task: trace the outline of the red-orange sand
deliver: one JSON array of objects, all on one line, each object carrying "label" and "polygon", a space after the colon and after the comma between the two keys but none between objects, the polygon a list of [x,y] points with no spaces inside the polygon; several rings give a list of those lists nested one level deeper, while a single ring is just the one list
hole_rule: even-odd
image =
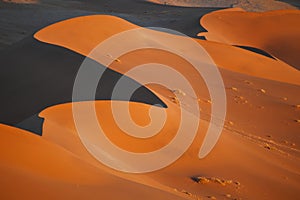
[{"label": "red-orange sand", "polygon": [[[227,94],[227,115],[224,129],[219,141],[211,153],[203,159],[198,159],[198,153],[207,129],[211,107],[207,90],[203,81],[199,76],[193,77],[194,71],[185,60],[166,52],[150,49],[128,53],[119,58],[109,67],[123,74],[133,67],[153,60],[175,68],[189,79],[195,89],[201,111],[200,128],[192,145],[182,157],[171,165],[159,171],[137,175],[123,173],[110,169],[94,159],[87,151],[80,140],[74,124],[71,103],[53,106],[40,113],[41,117],[45,118],[42,137],[36,136],[27,132],[1,125],[1,169],[3,173],[1,180],[4,193],[0,194],[3,199],[16,198],[69,199],[188,199],[296,199],[300,194],[300,173],[299,150],[300,140],[299,133],[300,125],[297,121],[300,117],[300,111],[297,107],[300,103],[299,90],[300,76],[298,71],[286,63],[218,42],[195,40],[207,50],[220,68]],[[49,26],[35,34],[35,38],[44,42],[64,47],[87,56],[96,45],[114,34],[138,27],[117,17],[96,15],[68,20]],[[99,122],[107,132],[107,136],[112,142],[125,149],[135,152],[150,152],[166,144],[175,135],[180,115],[180,108],[174,99],[174,95],[169,89],[152,84],[146,85],[169,107],[164,109],[167,115],[166,125],[157,136],[150,138],[148,143],[139,139],[134,139],[126,135],[117,127],[112,118],[110,101],[97,101],[95,105]],[[134,121],[141,125],[149,124],[148,105],[130,102],[130,112]],[[84,107],[87,103],[80,102],[76,105]],[[114,102],[121,107],[125,102]],[[180,43],[180,36],[168,35],[177,38]],[[198,184],[190,178],[195,176]],[[282,53],[298,54],[290,51]],[[85,123],[89,125],[89,119]]]},{"label": "red-orange sand", "polygon": [[[35,34],[35,37],[39,40],[48,43],[59,45],[75,51],[84,55],[88,55],[91,51],[93,49],[104,40],[117,33],[136,28],[137,26],[117,17],[111,16],[97,15],[99,16],[90,16],[75,18],[55,24],[44,29]],[[195,40],[198,42],[205,48],[218,66],[238,72],[269,79],[296,84],[300,84],[300,72],[287,64],[262,56],[224,44],[222,44],[200,40]],[[114,70],[125,73],[123,72],[124,67],[120,68],[113,68]],[[83,27],[79,31],[78,27]]]},{"label": "red-orange sand", "polygon": [[201,18],[201,25],[209,32],[201,34],[209,40],[229,44],[255,47],[264,50],[279,59],[295,67],[300,68],[300,60],[299,56],[300,48],[300,10],[281,10],[262,13],[247,12],[239,10],[231,9],[225,12],[219,11],[208,14]]}]

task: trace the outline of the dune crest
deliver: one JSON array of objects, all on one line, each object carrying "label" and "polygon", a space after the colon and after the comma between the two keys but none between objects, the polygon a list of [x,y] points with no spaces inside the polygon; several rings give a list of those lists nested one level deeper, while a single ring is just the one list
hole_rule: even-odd
[{"label": "dune crest", "polygon": [[[122,19],[114,16],[98,15],[93,16],[79,17],[63,21],[49,26],[37,32],[34,36],[37,40],[48,43],[64,47],[79,53],[85,56],[91,56],[90,53],[93,49],[103,41],[118,33],[139,27]],[[208,52],[216,64],[220,67],[237,72],[268,79],[300,85],[300,72],[297,70],[282,62],[251,52],[229,45],[195,39],[193,39],[197,42]],[[106,66],[121,73],[124,73],[129,70],[131,61],[124,61],[127,59],[111,58],[111,55],[103,55],[116,61],[110,66]],[[148,51],[141,51],[141,57],[147,58]],[[168,34],[168,37],[178,38],[180,42],[180,37],[174,35]],[[90,57],[98,62],[97,57]],[[162,36],[166,37],[164,33],[161,33]],[[173,65],[177,63],[171,61]],[[80,30],[76,27],[82,27]],[[131,58],[132,62],[135,58]],[[295,44],[292,45],[298,48]],[[220,42],[224,41],[216,40]],[[137,77],[131,77],[135,79]],[[229,11],[225,13],[230,13]],[[233,11],[238,13],[238,11]]]},{"label": "dune crest", "polygon": [[[234,37],[220,34],[218,28],[224,28],[216,22],[213,26],[213,32],[202,33],[213,41],[192,39],[193,43],[200,44],[207,52],[219,68],[224,84],[218,85],[214,78],[211,91],[204,78],[189,61],[195,61],[201,68],[209,71],[213,64],[205,60],[203,54],[192,51],[188,58],[166,50],[153,48],[136,49],[120,55],[102,49],[95,54],[91,53],[98,44],[115,35],[140,27],[118,17],[106,15],[93,15],[65,20],[46,27],[36,33],[32,42],[25,42],[20,44],[36,47],[33,52],[31,48],[24,48],[19,51],[12,49],[9,53],[20,56],[20,62],[12,68],[3,68],[12,72],[7,75],[15,84],[5,81],[4,95],[14,93],[5,102],[15,98],[13,103],[4,116],[6,119],[10,110],[13,118],[18,118],[17,113],[25,110],[24,105],[32,106],[39,103],[47,103],[40,108],[35,115],[43,119],[41,136],[20,129],[0,124],[0,141],[1,199],[117,199],[168,199],[172,200],[183,199],[293,199],[300,194],[299,176],[300,140],[299,134],[300,88],[299,70],[282,61],[282,57],[269,52],[272,56],[240,47],[233,46],[231,39],[241,39],[237,32],[230,32]],[[86,84],[95,77],[101,77],[99,93],[104,94],[104,98],[71,98],[59,99],[68,95],[74,96],[74,82],[78,69],[83,63],[84,59],[88,60],[91,68],[96,69],[89,74],[84,74]],[[161,47],[158,38],[173,39],[172,42],[182,44],[184,36],[146,29],[147,33],[143,32],[107,45],[123,51],[127,46],[140,39],[147,44],[142,47]],[[121,77],[132,78],[136,84],[127,80],[126,84],[138,86],[148,92],[140,92],[138,98],[145,101],[137,101],[133,98],[115,100],[110,94],[110,86],[114,88],[117,80]],[[220,123],[211,122],[213,117],[222,122],[221,133],[213,150],[204,159],[199,153],[211,124],[220,127]],[[218,112],[213,112],[216,100],[212,95],[216,90],[218,94],[226,91],[226,98],[221,99],[227,110],[225,118],[218,118]],[[172,162],[156,170],[145,170],[140,174],[131,173],[162,163],[181,150],[185,151]],[[153,154],[151,162],[144,162],[145,153],[154,153],[171,144],[175,137],[178,142],[162,154]],[[223,11],[213,12],[211,16],[236,13],[235,18],[248,12],[238,8],[233,8]],[[168,66],[170,71],[176,71],[181,76],[176,76],[170,73],[165,74],[154,66]],[[27,97],[26,89],[33,86],[32,95],[29,99],[18,97],[16,91]],[[173,83],[172,87],[161,84],[154,78],[164,78]],[[183,77],[188,80],[191,90],[182,87],[183,83],[178,77]],[[142,73],[128,73],[138,66],[144,66]],[[86,87],[82,87],[82,96],[94,85],[90,84]],[[33,62],[23,62],[22,53],[28,50],[24,56]],[[272,33],[262,28],[263,37]],[[97,70],[109,72],[103,77]],[[21,70],[16,77],[10,77],[17,70]],[[180,129],[179,123],[187,122],[185,127]],[[119,148],[108,148],[107,142]],[[214,16],[212,22],[223,20]],[[250,14],[249,21],[252,16],[255,20],[257,14]],[[138,153],[140,160],[132,159]],[[21,100],[27,100],[29,104],[22,104]],[[256,20],[253,25],[261,28]],[[24,78],[35,80],[22,82]],[[195,115],[199,106],[200,115]],[[173,43],[162,43],[168,47]],[[190,50],[182,48],[181,53]],[[131,92],[121,90],[125,95]],[[125,150],[128,157],[122,157]],[[120,124],[115,122],[118,115]],[[62,91],[57,88],[67,86]],[[50,97],[56,101],[46,101]],[[103,130],[99,134],[99,124]],[[53,86],[44,89],[43,85]],[[197,118],[196,125],[191,122]],[[186,119],[181,116],[188,113]],[[131,123],[135,123],[138,127],[133,127]],[[141,131],[140,127],[148,128]],[[265,16],[264,12],[258,16]],[[279,51],[283,55],[288,53]]]},{"label": "dune crest", "polygon": [[205,38],[208,40],[233,45],[237,45],[255,47],[263,50],[275,57],[300,70],[300,60],[298,54],[300,50],[300,28],[299,24],[300,16],[300,11],[296,10],[284,10],[259,13],[236,11],[229,11],[223,12],[213,12],[202,17],[200,21],[201,25],[205,27],[209,31],[200,35],[207,37]]}]

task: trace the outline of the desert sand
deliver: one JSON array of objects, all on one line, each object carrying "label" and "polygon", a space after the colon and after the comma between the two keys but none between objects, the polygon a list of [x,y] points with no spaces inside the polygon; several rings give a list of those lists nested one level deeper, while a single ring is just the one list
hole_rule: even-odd
[{"label": "desert sand", "polygon": [[[206,17],[201,18],[201,23],[207,30],[209,32],[204,34],[208,40],[217,41],[224,43],[238,45],[256,47],[265,51],[296,68],[300,66],[299,59],[296,53],[288,53],[291,52],[299,52],[300,40],[300,27],[299,29],[300,12],[291,10],[287,11],[271,11],[263,14],[259,13],[244,12],[240,10],[236,11],[232,9],[227,12],[215,12],[205,16]],[[256,33],[252,31],[256,29]],[[265,20],[260,20],[261,17]],[[267,29],[263,27],[268,27]]]},{"label": "desert sand", "polygon": [[[284,10],[258,13],[248,12],[240,8],[217,10],[205,15],[195,23],[193,28],[184,28],[182,22],[173,22],[168,28],[179,26],[188,35],[193,35],[193,41],[200,45],[208,52],[220,71],[225,86],[227,111],[221,136],[213,150],[203,160],[197,157],[210,123],[213,103],[203,77],[198,74],[188,61],[169,52],[156,49],[143,49],[129,52],[119,57],[115,57],[104,52],[90,53],[98,44],[116,34],[142,27],[138,23],[134,23],[127,18],[111,13],[93,13],[87,16],[79,16],[39,27],[33,35],[18,42],[13,37],[14,45],[0,53],[2,91],[5,96],[1,106],[1,143],[0,148],[1,190],[0,197],[4,199],[144,199],[298,199],[300,189],[299,135],[300,125],[300,79],[298,51],[299,31],[299,11]],[[85,111],[80,114],[91,133],[96,131],[86,109],[94,105],[98,122],[111,142],[121,148],[131,152],[144,153],[155,151],[169,144],[176,135],[179,125],[183,108],[193,107],[190,103],[191,97],[188,91],[182,91],[177,88],[167,88],[154,83],[142,84],[147,79],[159,77],[158,73],[138,74],[127,73],[141,64],[155,62],[169,66],[187,78],[195,92],[197,104],[201,110],[199,125],[194,139],[187,151],[173,164],[154,172],[135,174],[121,172],[110,168],[97,160],[85,147],[75,121],[74,106]],[[99,83],[101,89],[96,91],[95,99],[82,99],[72,102],[72,91],[76,74],[85,58],[97,69],[107,69]],[[133,121],[140,126],[146,126],[151,122],[149,111],[156,111],[150,116],[159,120],[165,112],[166,122],[155,136],[145,139],[130,136],[115,123],[112,111],[112,101],[116,107],[118,115],[124,118],[126,113],[123,107],[129,106],[129,112]],[[123,73],[125,76],[125,82],[141,87],[130,100],[126,102],[126,95],[113,99],[110,94]],[[183,42],[184,36],[150,30],[150,41],[155,43],[158,36],[171,38],[179,43]],[[265,51],[269,56],[233,45],[254,47]],[[142,2],[142,6],[154,8],[164,6]],[[123,42],[128,45],[140,35]],[[101,57],[112,61],[107,67]],[[182,9],[187,12],[189,8],[173,7],[167,9]],[[120,167],[127,164],[115,158]],[[192,126],[183,130],[187,133],[192,132]],[[199,32],[206,40],[200,39],[196,36]],[[202,57],[197,55],[191,59],[198,60]],[[104,155],[112,153],[103,149]],[[280,30],[273,30],[280,25]]]},{"label": "desert sand", "polygon": [[[176,6],[191,7],[215,7],[224,8],[233,7],[242,8],[248,11],[256,11],[254,12],[271,10],[288,9],[295,9],[300,5],[296,3],[298,2],[288,1],[284,2],[284,1],[267,0],[263,1],[257,0],[238,0],[240,1],[232,0],[223,1],[215,0],[149,0],[149,2],[160,4]],[[292,5],[295,4],[295,6]]]}]

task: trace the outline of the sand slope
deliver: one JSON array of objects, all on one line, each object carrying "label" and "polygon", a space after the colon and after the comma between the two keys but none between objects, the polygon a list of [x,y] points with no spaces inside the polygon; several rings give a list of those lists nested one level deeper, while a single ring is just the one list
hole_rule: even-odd
[{"label": "sand slope", "polygon": [[[298,145],[299,139],[296,133],[299,125],[292,120],[297,118],[299,112],[292,107],[299,99],[296,94],[300,87],[287,84],[294,73],[298,77],[297,70],[281,62],[228,45],[204,41],[198,41],[210,52],[217,64],[226,69],[235,70],[248,75],[237,74],[226,70],[221,70],[228,93],[228,112],[226,124],[226,130],[212,155],[203,160],[198,160],[196,154],[204,135],[207,126],[205,121],[209,119],[210,105],[204,101],[209,98],[205,92],[201,92],[200,88],[205,87],[201,79],[195,79],[194,85],[197,89],[197,96],[202,100],[200,106],[203,110],[203,115],[202,127],[192,147],[180,160],[173,165],[161,171],[148,175],[171,187],[175,188],[180,193],[186,191],[188,195],[224,197],[227,192],[236,197],[259,198],[285,198],[290,195],[291,199],[296,194],[298,182],[297,161],[291,161],[288,155],[299,157]],[[42,30],[35,35],[37,39],[50,43],[63,46],[72,50],[88,55],[92,48],[111,34],[118,32],[121,22],[127,30],[136,26],[112,16],[93,16],[86,18],[77,18],[53,25]],[[176,58],[166,59],[170,54],[148,50],[145,50],[127,54],[119,58],[120,62],[114,62],[109,68],[124,73],[135,66],[153,59],[172,66],[186,75],[191,74],[187,69],[183,70],[180,66],[186,65]],[[229,184],[225,187],[213,184],[203,185],[204,189],[199,191],[199,187],[189,177],[199,175],[206,177],[216,177],[241,182],[245,185],[240,187]],[[151,150],[159,147],[155,145],[151,145],[140,149],[134,141],[123,138],[117,129],[115,132],[117,138],[112,137],[112,141],[124,148],[128,148],[125,144],[131,143],[136,145],[129,145],[132,151]],[[177,109],[166,89],[149,86],[168,106],[167,111],[173,112],[172,119],[176,118]],[[75,30],[73,25],[79,23],[85,28],[73,34],[74,40],[85,39],[86,34],[93,40],[88,40],[84,45],[60,39],[66,37]],[[100,26],[93,28],[89,27],[89,22],[94,20],[99,22],[103,20],[111,24],[112,30],[103,30]],[[287,83],[281,83],[248,76],[254,75],[266,78],[270,77]],[[62,113],[54,116],[65,116],[61,114],[70,112],[70,105],[63,105],[59,110],[63,109]],[[250,179],[246,174],[249,168],[256,169],[251,175],[257,178]],[[253,167],[252,160],[269,160]],[[288,167],[283,169],[277,160],[284,159]],[[276,187],[288,187],[288,193],[280,192]],[[48,138],[56,142],[64,141],[48,134]],[[260,192],[261,187],[257,184],[270,185]],[[222,170],[223,165],[232,169],[232,173],[227,170]],[[247,69],[238,66],[250,62]],[[94,37],[92,34],[103,33],[103,37]],[[107,106],[102,105],[99,111],[106,110]],[[108,118],[104,125],[113,123]],[[56,130],[61,129],[61,126],[51,126]],[[274,174],[287,174],[280,178]],[[263,72],[262,67],[270,67]],[[60,119],[53,116],[52,121]],[[236,60],[228,56],[241,58]],[[298,84],[296,76],[293,82]],[[288,184],[284,184],[284,180],[289,180]],[[42,114],[47,120],[47,114]],[[272,116],[275,111],[277,117]],[[168,176],[162,175],[167,172]],[[282,67],[280,72],[276,71]],[[142,77],[131,77],[137,79]],[[266,177],[277,177],[271,179]],[[290,73],[284,76],[291,69]],[[86,22],[81,24],[82,20]],[[281,134],[285,132],[290,134]],[[250,148],[251,151],[245,150]],[[286,112],[283,110],[291,110]],[[270,162],[274,164],[266,164]]]},{"label": "sand slope", "polygon": [[[83,199],[87,198],[122,199],[244,199],[293,199],[299,195],[300,187],[299,157],[300,151],[299,122],[297,121],[300,117],[299,72],[288,64],[259,54],[218,42],[195,40],[207,50],[220,68],[227,94],[227,106],[228,110],[222,135],[213,151],[205,159],[198,159],[198,153],[207,129],[210,118],[211,104],[209,95],[203,79],[197,75],[186,60],[167,52],[150,49],[131,52],[117,58],[111,58],[114,62],[108,67],[111,71],[123,74],[137,65],[155,61],[172,67],[188,78],[196,92],[198,103],[201,109],[200,129],[190,147],[178,161],[163,169],[155,172],[138,175],[120,173],[105,166],[93,158],[80,141],[74,122],[71,102],[52,106],[40,112],[39,116],[45,119],[43,126],[43,135],[40,137],[21,130],[3,125],[1,127],[1,169],[3,173],[1,198],[40,198]],[[35,34],[36,39],[49,45],[55,45],[66,48],[64,52],[74,52],[85,57],[100,42],[119,32],[132,29],[138,26],[116,17],[103,15],[97,15],[71,19],[48,26]],[[146,84],[146,94],[150,93],[167,106],[159,109],[167,113],[167,123],[159,134],[147,140],[130,137],[114,123],[111,111],[111,101],[120,109],[118,113],[123,116],[124,112],[121,108],[126,102],[111,100],[94,101],[99,122],[106,131],[106,136],[115,144],[126,150],[134,152],[148,152],[160,148],[168,143],[176,133],[180,115],[180,107],[175,98],[175,92],[168,88],[153,84]],[[149,123],[149,110],[151,106],[142,102],[129,102],[131,116],[136,123],[144,126]],[[179,43],[183,37],[162,33],[155,33],[177,39]],[[128,76],[134,80],[141,82],[147,77],[139,76]],[[77,102],[76,105],[85,107],[89,102]],[[85,123],[87,127],[93,127],[90,120],[86,119]],[[99,62],[96,57],[90,56],[92,62]],[[154,77],[159,75],[150,72],[147,76]],[[16,193],[11,192],[16,188],[20,188],[20,192]],[[162,115],[155,113],[154,118],[158,119]],[[71,76],[68,71],[64,76]],[[189,132],[190,128],[184,130]],[[87,114],[83,112],[83,117]]]},{"label": "sand slope", "polygon": [[[174,199],[180,199],[175,195],[123,179],[107,173],[92,165],[85,161],[84,157],[69,151],[63,146],[59,146],[54,143],[48,141],[43,138],[22,130],[3,125],[1,125],[1,164],[0,166],[2,175],[1,180],[1,199],[18,199],[22,198],[29,199],[54,199],[83,199],[87,198],[92,199],[127,199],[140,198],[151,199],[155,198]],[[63,142],[71,143],[68,139]],[[131,190],[136,192],[128,193]],[[10,148],[12,144],[15,148]]]},{"label": "sand slope", "polygon": [[298,54],[300,45],[300,28],[299,24],[300,18],[300,11],[286,10],[266,12],[267,13],[255,13],[230,10],[226,12],[214,12],[202,17],[200,23],[207,29],[208,33],[202,34],[209,40],[229,44],[256,47],[265,51],[277,58],[298,69],[300,65],[300,62]]},{"label": "sand slope", "polygon": [[[35,34],[35,38],[41,41],[62,46],[87,56],[96,46],[113,35],[117,33],[136,28],[138,27],[120,18],[112,16],[108,16],[94,15],[96,16],[91,16],[75,18],[58,23],[41,30]],[[284,63],[244,50],[224,44],[220,44],[201,40],[195,40],[208,51],[215,62],[220,67],[238,72],[269,79],[296,84],[300,84],[300,72],[297,70]],[[121,73],[125,73],[124,68],[114,67],[111,68]],[[77,26],[83,27],[79,32]],[[110,29],[106,28],[108,24],[110,24]],[[92,57],[93,60],[98,58]],[[294,52],[294,57],[297,55]],[[71,35],[74,37],[69,37]]]}]

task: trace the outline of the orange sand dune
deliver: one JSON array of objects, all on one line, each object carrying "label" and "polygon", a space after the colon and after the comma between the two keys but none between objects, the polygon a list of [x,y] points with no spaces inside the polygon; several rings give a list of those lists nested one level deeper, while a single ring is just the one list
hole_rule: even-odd
[{"label": "orange sand dune", "polygon": [[[294,122],[298,115],[298,111],[292,106],[300,101],[296,94],[300,87],[239,74],[236,74],[226,70],[222,70],[228,97],[228,111],[226,121],[226,129],[217,145],[211,154],[203,160],[198,160],[197,155],[207,128],[207,120],[209,120],[210,106],[208,92],[204,91],[205,85],[201,78],[190,76],[194,73],[187,62],[167,52],[148,49],[131,52],[116,59],[109,67],[122,73],[128,72],[134,66],[153,61],[171,66],[186,76],[191,82],[196,92],[202,112],[201,128],[198,132],[195,141],[187,152],[174,164],[160,171],[147,174],[148,178],[153,179],[168,187],[174,188],[176,192],[199,197],[214,196],[222,199],[226,194],[230,194],[233,198],[272,199],[292,198],[298,194],[298,160],[299,152],[298,147],[300,139],[297,135],[298,124]],[[86,55],[100,42],[107,38],[110,32],[114,35],[119,29],[120,23],[124,25],[120,31],[137,27],[121,19],[110,16],[92,16],[65,21],[46,28],[37,33],[35,37],[42,41],[62,46]],[[224,44],[197,40],[211,55],[219,66],[244,73],[270,79],[274,77],[285,82],[299,83],[296,76],[293,81],[287,80],[295,73],[298,77],[297,71],[284,63]],[[104,129],[108,125],[112,135],[108,135],[112,142],[125,149],[138,152],[156,149],[167,143],[163,142],[171,139],[179,113],[178,105],[173,102],[172,94],[168,89],[150,85],[146,86],[156,93],[168,106],[166,111],[169,115],[173,127],[166,126],[162,133],[161,143],[151,142],[147,145],[141,140],[141,146],[138,145],[138,139],[131,138],[114,125],[109,112],[110,104],[106,102],[96,103],[97,115],[106,117],[100,121]],[[74,153],[87,156],[74,128],[71,112],[71,104],[66,104],[53,107],[41,113],[41,117],[45,117],[44,137],[53,142],[61,145]],[[135,103],[130,103],[130,110],[137,123],[145,124],[149,121],[146,107]],[[220,179],[233,180],[233,184],[229,183],[222,187],[219,183],[196,184],[188,177],[192,176],[215,177]],[[111,25],[112,30],[99,26],[93,29],[89,22],[99,23],[103,20]],[[61,124],[60,120],[64,122],[66,128],[65,135],[57,135],[52,133],[58,133],[65,129]],[[74,143],[66,143],[64,138],[73,138]],[[88,26],[79,30],[74,28],[74,24],[81,27]],[[143,81],[143,77],[132,77],[139,81]],[[79,40],[86,45],[84,46],[75,42]],[[171,37],[177,37],[180,42],[179,36],[167,35]],[[282,166],[282,161],[287,164]],[[102,38],[102,32],[106,34]],[[67,37],[71,35],[75,37]]]},{"label": "orange sand dune", "polygon": [[[57,144],[47,141],[47,136],[46,138],[35,135],[29,132],[3,125],[0,125],[1,133],[0,147],[1,151],[1,162],[0,166],[1,170],[1,199],[101,199],[133,199],[137,198],[154,199],[160,198],[167,199],[181,199],[175,195],[140,184],[135,183],[105,172],[85,161],[85,157],[68,150],[65,146],[58,146]],[[72,141],[72,137],[66,137],[62,142],[69,144],[73,143],[76,148],[83,149]],[[65,129],[60,135],[57,131],[57,137],[61,135],[67,135]]]},{"label": "orange sand dune", "polygon": [[[279,95],[280,91],[292,95],[288,97],[288,102],[292,104],[300,101],[293,90],[289,91],[280,84],[275,87],[272,83],[252,78],[242,86],[237,84],[246,78],[238,75],[233,78],[225,73],[224,77],[227,85],[236,86],[238,91],[229,89],[228,93],[229,105],[227,125],[216,147],[209,156],[201,160],[197,158],[198,152],[207,128],[207,122],[201,121],[201,126],[191,147],[179,160],[172,165],[162,170],[144,175],[132,175],[119,173],[106,167],[94,159],[83,146],[76,131],[72,111],[72,104],[58,105],[45,110],[39,115],[45,119],[42,138],[27,132],[1,125],[1,170],[6,172],[2,179],[5,190],[0,197],[7,198],[14,194],[16,199],[24,195],[29,198],[76,198],[81,199],[87,196],[91,198],[108,198],[115,199],[120,198],[129,199],[141,197],[164,199],[176,199],[176,196],[168,196],[165,191],[184,199],[204,198],[208,196],[212,196],[223,199],[227,194],[235,198],[266,199],[291,199],[299,194],[299,168],[298,155],[291,149],[298,148],[300,140],[297,136],[298,124],[291,121],[288,126],[282,121],[294,117],[282,115],[288,108],[288,104],[277,102],[273,95]],[[115,125],[111,117],[109,101],[97,101],[96,108],[99,122],[107,131],[107,135],[114,143],[127,150],[137,152],[142,150],[150,151],[161,147],[154,137],[146,144],[140,139],[141,144],[148,145],[143,150],[141,146],[131,147],[137,144],[134,138],[130,138]],[[169,114],[166,126],[158,136],[163,143],[171,139],[176,130],[175,126],[180,113],[177,105],[171,99],[169,90],[149,85],[167,105],[167,109],[162,108]],[[147,110],[150,106],[139,103],[130,103],[130,111],[134,121],[142,125],[149,123]],[[207,183],[196,183],[189,178],[198,176],[214,180]],[[235,95],[242,95],[248,103],[235,103]],[[245,124],[249,119],[256,120],[248,125],[256,125],[251,133]],[[262,87],[273,94],[262,94],[254,89]],[[143,185],[159,188],[165,192],[147,187]],[[115,102],[120,107],[127,102]],[[204,103],[200,107],[204,109],[210,104]],[[293,114],[297,116],[297,110],[285,114]],[[76,103],[84,107],[88,103]],[[296,142],[296,146],[291,146],[291,141]],[[279,120],[271,116],[278,114]],[[13,193],[17,187],[19,193]],[[88,119],[85,124],[90,127]],[[257,108],[263,104],[265,108]],[[255,111],[254,117],[250,109]],[[11,149],[12,145],[19,149]],[[263,119],[256,119],[259,115]],[[296,109],[290,106],[291,111]],[[283,139],[289,142],[284,144]],[[236,113],[244,113],[240,116]],[[265,136],[269,134],[271,139]],[[272,113],[267,111],[272,109]],[[233,124],[228,123],[233,120]],[[226,179],[226,183],[221,182]]]},{"label": "orange sand dune", "polygon": [[[83,55],[88,56],[88,55],[97,60],[97,56],[89,55],[92,50],[99,44],[113,35],[121,32],[139,27],[117,17],[111,16],[96,15],[94,16],[78,17],[51,25],[41,30],[35,34],[35,38],[41,41],[52,44],[59,45],[77,52]],[[223,68],[250,75],[294,84],[300,84],[300,72],[284,63],[238,48],[223,44],[194,39],[205,48],[218,66]],[[125,67],[126,63],[121,63],[115,62],[111,67],[118,72],[125,73],[129,66]],[[148,52],[141,52],[141,57],[147,57]],[[178,65],[177,60],[171,60],[172,64]],[[180,42],[180,37],[172,35],[167,36],[177,38]],[[157,59],[157,56],[153,56],[153,58]],[[82,29],[78,30],[79,25]],[[162,36],[167,34],[161,34]],[[108,55],[102,55],[107,57]]]},{"label": "orange sand dune", "polygon": [[[142,179],[144,184],[153,185],[153,180],[168,188],[173,188],[171,192],[179,195],[185,194],[187,198],[193,198],[210,196],[214,196],[218,198],[223,198],[226,194],[230,194],[233,198],[268,199],[275,199],[292,198],[298,195],[299,187],[298,180],[299,182],[299,163],[295,157],[280,153],[272,144],[272,150],[269,150],[264,147],[265,143],[258,141],[254,142],[249,138],[224,130],[223,134],[217,146],[209,156],[202,160],[197,158],[197,154],[207,127],[207,123],[201,120],[201,126],[192,145],[186,153],[180,159],[170,166],[161,170],[144,175],[137,181],[135,175],[125,175],[110,169],[95,161],[83,146],[79,139],[74,123],[72,115],[72,104],[62,104],[45,110],[40,115],[45,118],[45,122],[43,130],[44,135],[43,138],[59,145],[78,156],[83,160],[105,171],[127,179],[132,179],[140,183]],[[138,152],[140,149],[132,149],[131,145],[134,144],[134,138],[127,138],[126,134],[122,133],[112,120],[110,110],[110,101],[98,101],[96,104],[97,115],[101,126],[105,129],[109,126],[106,133],[109,138],[116,144],[129,151]],[[172,114],[171,121],[167,123],[165,128],[162,132],[161,141],[172,140],[168,134],[174,134],[176,130],[173,126],[175,121],[180,115],[177,105],[162,96],[159,96],[166,102],[168,107],[165,111]],[[193,176],[213,177],[228,180],[224,187],[218,183],[196,184],[189,178]],[[145,107],[149,107],[138,103],[130,103],[132,114],[138,114],[133,120],[143,119],[147,122],[148,111],[141,111],[140,106]],[[155,149],[160,148],[160,143],[155,142],[155,138],[148,139],[148,145]],[[127,102],[114,102],[121,107]],[[165,93],[164,88],[155,90],[160,93]],[[86,103],[76,103],[84,107],[88,105],[87,101]],[[90,121],[85,121],[86,125],[89,126]],[[118,184],[118,187],[123,187],[123,184]]]},{"label": "orange sand dune", "polygon": [[[122,73],[127,72],[135,66],[146,63],[155,62],[165,64],[178,71],[188,79],[194,90],[201,110],[200,126],[191,145],[183,155],[170,166],[154,172],[138,175],[122,173],[114,170],[100,163],[87,151],[82,142],[82,136],[75,127],[73,107],[84,110],[79,116],[83,118],[84,125],[89,128],[86,137],[94,138],[90,135],[96,130],[86,111],[95,104],[97,120],[104,130],[107,138],[122,149],[132,152],[150,152],[168,144],[175,137],[183,108],[189,107],[190,97],[188,93],[154,84],[145,85],[167,105],[167,108],[154,107],[140,103],[115,101],[118,115],[125,120],[126,109],[122,109],[128,103],[131,117],[139,126],[145,126],[150,122],[149,109],[154,119],[161,119],[164,111],[167,120],[164,127],[155,135],[146,140],[128,135],[116,125],[112,117],[111,101],[82,102],[61,104],[45,109],[39,115],[45,119],[43,127],[43,136],[39,137],[18,129],[1,125],[1,166],[4,176],[1,180],[4,188],[0,195],[4,198],[22,198],[20,197],[51,199],[55,198],[70,199],[96,198],[113,199],[206,199],[295,199],[299,194],[300,189],[299,168],[300,145],[299,128],[299,72],[285,63],[225,44],[208,41],[195,40],[207,50],[220,68],[227,94],[227,115],[225,121],[225,127],[217,144],[211,153],[203,159],[198,159],[198,153],[203,141],[210,119],[212,103],[205,83],[186,60],[169,52],[152,49],[136,50],[116,58],[111,55],[101,55],[114,61],[109,67]],[[114,34],[138,27],[117,17],[96,15],[71,19],[49,26],[35,34],[35,38],[44,42],[64,47],[87,56],[94,47]],[[158,73],[149,73],[145,75],[132,74],[132,78],[142,83],[145,79],[159,77]],[[173,37],[181,41],[183,37],[153,31],[153,36]],[[112,156],[113,161],[124,167],[129,164]],[[175,93],[184,96],[182,105],[178,105]],[[102,154],[109,155],[114,152],[107,152],[103,146],[99,146]],[[188,134],[193,128],[189,127],[183,130]],[[99,61],[93,53],[90,57]],[[200,60],[197,54],[193,59]],[[196,117],[191,114],[190,119]],[[13,192],[20,188],[18,193]],[[176,80],[170,75],[170,79]]]},{"label": "orange sand dune", "polygon": [[209,41],[215,41],[227,44],[236,45],[249,46],[258,48],[264,50],[274,56],[290,65],[300,69],[300,60],[298,55],[300,50],[300,11],[296,10],[281,10],[279,11],[274,11],[262,13],[255,13],[239,11],[213,12],[202,17],[200,23],[207,29],[208,33],[202,33]]},{"label": "orange sand dune", "polygon": [[[261,136],[267,135],[265,131],[270,132],[275,135],[278,141],[286,140],[281,133],[286,131],[287,126],[272,126],[272,124],[277,123],[281,124],[286,118],[290,118],[292,126],[290,128],[294,136],[298,124],[293,122],[298,116],[297,110],[293,110],[293,105],[300,104],[297,101],[297,95],[298,87],[274,82],[269,82],[249,76],[243,76],[222,70],[222,75],[227,88],[230,102],[233,106],[229,106],[228,118],[237,122],[243,124],[242,129],[247,132],[255,132]],[[91,16],[68,20],[50,26],[38,32],[35,37],[42,41],[62,46],[83,54],[88,55],[93,47],[107,38],[109,33],[113,34],[118,31],[120,24],[123,24],[121,32],[126,28],[130,29],[136,26],[119,18],[110,16]],[[284,63],[238,48],[223,44],[208,41],[196,40],[210,53],[216,64],[223,68],[249,75],[291,83],[299,85],[299,71],[291,67]],[[179,57],[163,51],[150,49],[143,49],[130,52],[118,58],[109,58],[119,60],[112,63],[109,67],[119,72],[124,73],[131,69],[145,63],[154,62],[171,66],[186,77],[188,78],[196,92],[197,98],[206,100],[210,98],[203,79],[197,74],[185,60]],[[294,112],[287,112],[288,116],[280,115],[276,117],[272,116],[273,120],[267,120],[268,124],[268,131],[264,126],[264,119],[271,117],[269,111],[274,109],[283,111],[288,108]],[[147,73],[146,77],[135,74],[131,77],[142,83],[146,78],[154,78],[158,75],[154,73]],[[99,26],[92,28],[92,23],[100,22],[102,20],[106,23],[110,23],[113,28],[109,29]],[[209,113],[211,108],[207,103],[200,101],[199,105],[204,112]],[[180,41],[181,37],[172,35],[166,35],[169,37],[175,37]],[[98,55],[91,54],[90,56],[95,59],[99,59]],[[79,26],[85,27],[79,30],[72,25]],[[70,34],[75,37],[69,37],[69,41],[61,38],[67,38]],[[74,41],[80,41],[86,45],[84,46]],[[168,99],[172,95],[168,94],[164,97]],[[248,124],[249,116],[253,122]],[[250,115],[237,114],[246,112]],[[254,98],[251,96],[259,96],[259,99]],[[288,141],[294,140],[293,135]],[[156,88],[147,87],[155,91]],[[106,34],[101,37],[102,31]],[[102,56],[107,57],[106,53]],[[274,103],[265,103],[270,101]],[[253,124],[259,124],[254,127]]]}]

